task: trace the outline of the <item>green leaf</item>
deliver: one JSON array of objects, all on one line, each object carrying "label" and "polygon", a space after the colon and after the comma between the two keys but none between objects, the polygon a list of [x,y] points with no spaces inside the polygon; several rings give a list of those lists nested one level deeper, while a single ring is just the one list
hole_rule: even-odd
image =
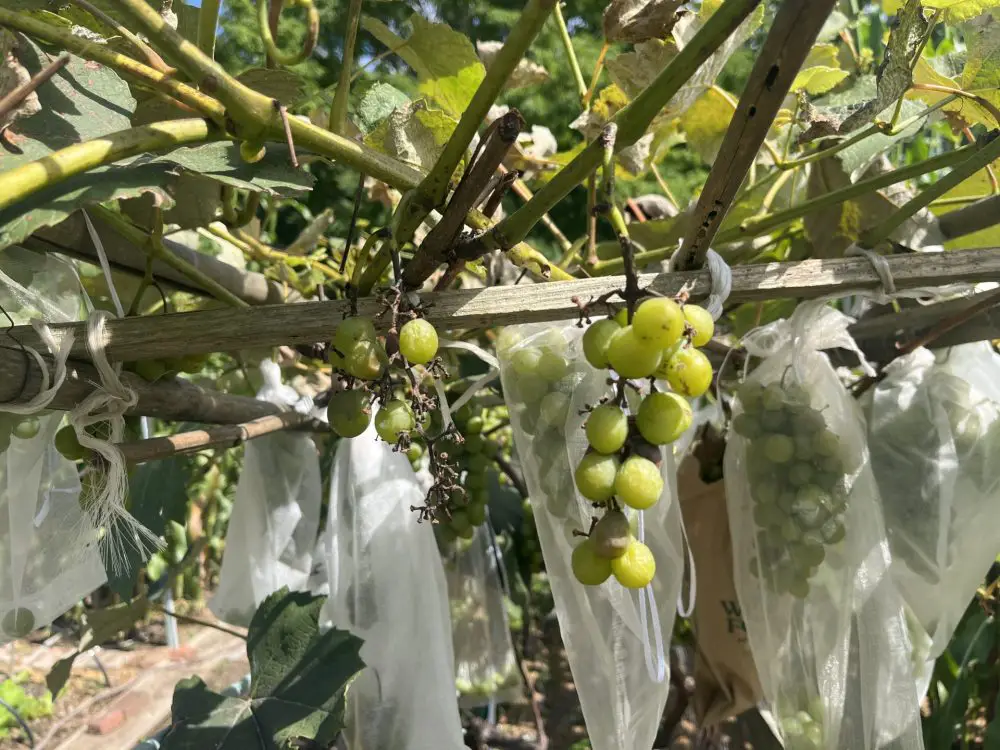
[{"label": "green leaf", "polygon": [[[128,86],[113,70],[97,63],[72,55],[68,64],[36,91],[41,109],[36,114],[16,120],[7,133],[7,141],[19,150],[0,148],[0,172],[26,162],[32,161],[67,146],[131,127],[130,119],[136,105]],[[50,56],[31,40],[19,35],[17,58],[32,77],[50,62]]]},{"label": "green leaf", "polygon": [[[936,215],[940,216],[957,209],[962,208],[975,200],[988,196],[992,193],[992,186],[988,175],[985,169],[978,172],[942,196],[942,200],[953,200],[957,198],[969,198],[968,203],[958,203],[939,205],[932,205],[932,210]],[[944,246],[946,250],[952,250],[995,247],[1000,246],[1000,225],[996,225],[962,237],[946,242]],[[1000,168],[1000,159],[992,164],[995,173]]]},{"label": "green leaf", "polygon": [[[961,88],[985,98],[995,105],[1000,106],[1000,18],[992,15],[987,15],[980,19],[964,24],[962,28],[967,46],[967,54],[965,67],[960,78]],[[991,130],[999,124],[991,116],[987,122]]]},{"label": "green leaf", "polygon": [[247,698],[229,698],[210,691],[200,678],[192,678],[179,683],[175,690],[172,709],[172,726],[163,743],[163,750],[201,750],[206,747],[222,750],[284,750],[301,737],[323,747],[329,746],[343,727],[345,690],[350,680],[365,666],[359,655],[362,640],[351,634],[334,628],[320,635],[318,617],[326,597],[315,597],[305,592],[290,593],[284,588],[269,597],[260,605],[249,627],[247,651],[251,667],[251,692]]},{"label": "green leaf", "polygon": [[900,10],[888,40],[884,60],[879,70],[876,95],[866,102],[843,121],[840,127],[840,133],[849,133],[872,122],[878,115],[904,96],[912,84],[911,62],[919,51],[928,31],[928,22],[924,17],[920,0],[908,0],[906,6]]},{"label": "green leaf", "polygon": [[840,32],[850,26],[850,19],[843,13],[835,9],[828,17],[817,37],[817,42],[822,43],[830,42],[838,38]]},{"label": "green leaf", "polygon": [[[943,20],[953,23],[970,19],[985,13],[992,9],[1000,7],[996,0],[922,0],[923,8],[930,10],[944,10]],[[903,6],[905,0],[883,0],[883,9],[888,14],[896,14]]]},{"label": "green leaf", "polygon": [[603,14],[603,24],[605,39],[609,42],[637,43],[652,39],[662,39],[667,37],[680,18],[679,10],[686,0],[611,0]]},{"label": "green leaf", "polygon": [[21,241],[38,229],[60,223],[79,208],[110,200],[134,198],[149,192],[162,207],[168,208],[173,205],[173,199],[165,188],[171,177],[168,164],[149,164],[136,167],[108,166],[73,177],[50,188],[41,190],[21,201],[0,211],[0,250]]},{"label": "green leaf", "polygon": [[808,94],[816,96],[825,93],[834,88],[848,76],[848,72],[837,67],[818,65],[800,70],[790,87],[792,91],[805,90]]},{"label": "green leaf", "polygon": [[141,158],[153,163],[169,163],[206,176],[210,176],[222,183],[239,188],[285,196],[308,191],[314,183],[313,175],[303,169],[291,167],[287,146],[271,143],[267,145],[265,156],[261,161],[251,164],[241,159],[238,145],[228,142],[215,142],[193,147],[182,147],[162,156]]},{"label": "green leaf", "polygon": [[429,22],[415,13],[409,20],[414,32],[405,41],[379,20],[366,16],[362,18],[362,26],[381,42],[401,57],[415,72],[420,82],[419,90],[447,113],[457,118],[465,111],[476,89],[485,75],[485,69],[469,39],[445,24]]},{"label": "green leaf", "polygon": [[250,68],[236,77],[238,81],[260,93],[290,106],[303,96],[304,82],[300,76],[286,69]]},{"label": "green leaf", "polygon": [[385,83],[377,82],[367,91],[358,106],[355,116],[356,123],[365,135],[369,134],[397,108],[409,103],[408,96],[391,85]]},{"label": "green leaf", "polygon": [[366,145],[396,158],[429,170],[436,161],[458,122],[442,111],[428,109],[425,101],[419,100],[412,103],[407,102],[392,112],[387,119],[365,138]]},{"label": "green leaf", "polygon": [[68,679],[76,658],[91,649],[113,639],[119,633],[129,629],[147,614],[149,603],[143,596],[132,601],[110,606],[104,609],[91,611],[86,614],[86,624],[78,647],[74,652],[55,663],[46,677],[46,685],[55,700]]},{"label": "green leaf", "polygon": [[708,90],[691,105],[680,117],[680,127],[685,134],[689,145],[707,162],[714,161],[730,123],[734,112],[734,106],[719,89],[712,88]]},{"label": "green leaf", "polygon": [[[981,106],[974,100],[967,98],[959,98],[943,107],[954,132],[960,132],[964,127],[980,124],[991,130],[997,124],[989,111]],[[934,66],[943,62],[940,58],[927,59],[922,57],[915,66],[913,79],[915,83],[936,85],[952,89],[963,89],[962,84]],[[913,90],[907,95],[930,105],[934,104],[947,97],[947,93],[940,91]]]}]

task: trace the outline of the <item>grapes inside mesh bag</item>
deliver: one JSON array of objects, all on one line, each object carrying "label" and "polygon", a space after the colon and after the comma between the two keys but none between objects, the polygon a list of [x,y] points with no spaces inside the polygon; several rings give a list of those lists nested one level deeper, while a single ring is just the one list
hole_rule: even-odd
[{"label": "grapes inside mesh bag", "polygon": [[425,495],[407,457],[377,437],[373,424],[359,437],[340,440],[331,472],[328,518],[323,542],[330,591],[322,619],[363,639],[361,657],[367,666],[348,688],[345,737],[349,750],[462,750],[464,746],[455,688],[454,660],[445,573],[431,523],[420,523],[412,507],[423,505]]},{"label": "grapes inside mesh bag", "polygon": [[[247,626],[260,603],[269,595],[287,585],[290,591],[309,590],[319,525],[322,490],[318,453],[312,438],[306,433],[278,432],[248,441],[228,529],[218,588],[210,603],[211,610],[223,621]],[[264,384],[257,397],[286,407],[301,403],[293,388],[282,385],[278,365],[266,359],[261,365]]]},{"label": "grapes inside mesh bag", "polygon": [[462,708],[474,708],[496,703],[511,703],[522,699],[521,677],[510,634],[501,579],[504,573],[492,529],[486,523],[477,528],[471,540],[459,538],[447,545],[444,566],[448,589],[455,660],[455,682]]},{"label": "grapes inside mesh bag", "polygon": [[774,712],[787,749],[814,750],[896,748],[909,750],[922,747],[916,690],[912,677],[911,648],[902,599],[889,573],[890,558],[876,483],[871,469],[861,412],[822,350],[836,348],[858,351],[846,328],[851,320],[822,301],[801,303],[789,319],[778,321],[748,334],[744,342],[748,353],[760,362],[737,391],[724,467],[737,593],[764,694]]},{"label": "grapes inside mesh bag", "polygon": [[871,390],[866,405],[872,464],[881,495],[892,556],[892,575],[916,620],[915,636],[923,629],[933,644],[917,661],[931,662],[946,649],[962,616],[1000,548],[1000,529],[994,521],[995,509],[1000,501],[1000,358],[988,342],[979,342],[933,352],[921,348],[887,365],[886,376]]},{"label": "grapes inside mesh bag", "polygon": [[[641,512],[604,512],[613,536],[594,532],[606,542],[642,539],[655,561],[655,573],[649,585],[639,591],[627,588],[606,570],[584,586],[574,572],[590,575],[600,572],[588,565],[574,566],[574,553],[586,544],[575,532],[588,532],[599,509],[576,490],[574,474],[588,447],[584,426],[589,408],[611,394],[607,373],[594,370],[583,356],[582,329],[569,323],[561,325],[525,325],[503,329],[498,341],[504,397],[511,415],[515,445],[523,466],[539,540],[565,648],[586,723],[589,740],[594,750],[648,750],[655,738],[669,690],[669,672],[663,649],[672,632],[684,564],[672,452],[654,448],[660,467],[655,484],[663,486],[652,507]],[[612,431],[600,431],[606,438]]]},{"label": "grapes inside mesh bag", "polygon": [[[0,643],[25,636],[33,629],[45,626],[107,580],[98,546],[98,533],[80,504],[81,484],[76,463],[63,458],[54,444],[63,414],[41,411],[29,414],[5,412],[0,405],[0,559],[4,560],[0,577]],[[0,305],[17,325],[32,322],[58,323],[74,321],[82,315],[86,298],[72,265],[56,257],[11,246],[0,257]]]}]

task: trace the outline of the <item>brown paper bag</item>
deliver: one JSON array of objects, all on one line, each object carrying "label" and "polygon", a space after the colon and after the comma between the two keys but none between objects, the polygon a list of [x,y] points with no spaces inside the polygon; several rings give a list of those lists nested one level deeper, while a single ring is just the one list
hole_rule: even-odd
[{"label": "brown paper bag", "polygon": [[732,549],[724,484],[721,480],[706,484],[702,481],[699,462],[695,457],[688,457],[681,464],[678,474],[678,485],[682,514],[696,568],[696,602],[693,616],[696,644],[694,676],[696,688],[691,700],[697,721],[702,728],[712,726],[756,706],[763,695],[751,653],[734,583]]}]

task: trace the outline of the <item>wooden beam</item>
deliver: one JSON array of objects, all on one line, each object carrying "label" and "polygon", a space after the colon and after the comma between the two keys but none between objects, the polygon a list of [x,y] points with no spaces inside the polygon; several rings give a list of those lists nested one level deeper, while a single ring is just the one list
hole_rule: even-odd
[{"label": "wooden beam", "polygon": [[[221,424],[237,424],[268,416],[280,414],[283,410],[270,402],[203,389],[182,378],[167,378],[149,383],[133,373],[122,373],[122,381],[136,391],[139,403],[128,414],[156,417],[166,420]],[[26,356],[20,349],[5,345],[0,348],[0,402],[24,401],[38,393],[41,383],[41,372],[33,357]],[[90,394],[99,380],[98,372],[89,364],[70,361],[67,378],[48,408],[56,410],[70,410]]]},{"label": "wooden beam", "polygon": [[[188,354],[233,351],[250,348],[311,343],[328,340],[337,324],[349,313],[349,303],[343,299],[237,309],[220,309],[113,320],[108,322],[105,341],[109,358],[115,362],[178,357]],[[573,281],[472,289],[423,294],[427,319],[443,330],[576,319],[579,310],[572,298],[587,301],[624,286],[624,276],[610,276]],[[813,298],[879,289],[880,282],[867,259],[849,258],[734,266],[730,301],[756,301],[780,298]],[[899,290],[939,287],[959,282],[1000,281],[1000,249],[991,249],[889,256],[887,262]],[[707,270],[668,274],[643,274],[639,284],[669,296],[688,288],[695,300],[706,297],[711,285]],[[52,325],[56,341],[71,332],[76,336],[71,357],[86,361],[85,323]],[[29,325],[9,329],[14,339],[42,350],[37,335]],[[359,300],[359,315],[373,317],[383,305],[372,297]]]},{"label": "wooden beam", "polygon": [[[198,252],[170,239],[165,239],[164,244],[174,254],[193,265],[238,297],[251,305],[279,304],[287,300],[282,286],[259,273],[239,269],[206,254]],[[98,264],[97,253],[81,212],[76,212],[57,225],[40,229],[20,244],[28,249],[44,252],[54,252]],[[112,267],[141,277],[145,271],[146,253],[104,223],[95,220],[94,225]],[[173,268],[158,260],[153,263],[154,277],[174,288],[202,295],[206,292]]]}]

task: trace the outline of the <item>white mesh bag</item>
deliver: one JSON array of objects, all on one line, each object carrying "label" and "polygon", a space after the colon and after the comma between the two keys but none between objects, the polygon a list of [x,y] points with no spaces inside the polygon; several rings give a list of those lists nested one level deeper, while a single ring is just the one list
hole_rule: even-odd
[{"label": "white mesh bag", "polygon": [[993,521],[1000,496],[1000,358],[986,341],[942,350],[936,355],[922,347],[886,366],[886,377],[874,387],[866,404],[872,465],[880,491],[893,559],[891,572],[917,624],[931,639],[931,647],[917,659],[929,667],[949,643],[962,616],[1000,549],[1000,527]]},{"label": "white mesh bag", "polygon": [[[292,591],[309,589],[318,532],[322,492],[318,453],[312,438],[306,433],[278,432],[248,441],[227,533],[218,589],[210,603],[211,610],[224,621],[247,627],[257,607],[267,596],[286,585]],[[311,399],[300,400],[295,390],[281,384],[279,367],[266,359],[260,366],[265,382],[257,397],[285,406],[295,406],[307,412],[311,409]]]},{"label": "white mesh bag", "polygon": [[[638,592],[623,588],[613,577],[598,587],[580,585],[571,569],[571,554],[578,541],[572,531],[589,529],[593,506],[576,492],[572,470],[587,449],[582,410],[610,393],[605,372],[597,372],[584,359],[581,342],[583,329],[568,323],[505,328],[500,345],[501,375],[518,454],[525,473],[539,539],[569,664],[581,703],[590,743],[594,750],[647,750],[653,745],[669,690],[669,669],[664,654],[664,639],[670,640],[684,568],[679,507],[676,498],[676,476],[672,451],[663,454],[664,493],[652,509],[632,515],[636,535],[652,550],[657,566],[652,585]],[[519,374],[511,364],[517,352],[531,346],[567,360],[565,375],[547,385]]]},{"label": "white mesh bag", "polygon": [[[5,404],[0,404],[0,581],[0,643],[23,636],[35,628],[45,626],[107,580],[97,543],[98,534],[80,505],[81,486],[76,464],[63,458],[54,447],[54,437],[62,421],[62,413],[6,413]],[[74,269],[67,262],[14,247],[6,249],[0,258],[0,304],[16,324],[32,321],[50,323],[75,321],[82,311],[84,296]]]},{"label": "white mesh bag", "polygon": [[471,708],[517,701],[522,697],[521,678],[510,633],[501,580],[500,560],[492,530],[486,523],[477,528],[472,540],[459,539],[452,543],[444,563],[449,596],[455,661],[455,683],[462,707]]},{"label": "white mesh bag", "polygon": [[349,750],[462,750],[464,743],[455,689],[454,668],[446,583],[440,554],[430,523],[420,523],[412,507],[422,504],[424,494],[407,458],[377,438],[373,425],[360,437],[340,440],[332,469],[325,549],[330,592],[322,619],[363,639],[361,656],[367,666],[348,688],[345,737]]},{"label": "white mesh bag", "polygon": [[914,750],[922,746],[916,691],[912,676],[911,649],[902,600],[889,574],[890,556],[859,410],[821,350],[836,347],[858,351],[847,330],[850,319],[821,302],[801,303],[791,318],[758,329],[744,340],[748,353],[763,360],[738,391],[724,468],[734,559],[734,575],[748,636],[765,695],[773,709],[787,748],[802,750],[877,749]]}]

